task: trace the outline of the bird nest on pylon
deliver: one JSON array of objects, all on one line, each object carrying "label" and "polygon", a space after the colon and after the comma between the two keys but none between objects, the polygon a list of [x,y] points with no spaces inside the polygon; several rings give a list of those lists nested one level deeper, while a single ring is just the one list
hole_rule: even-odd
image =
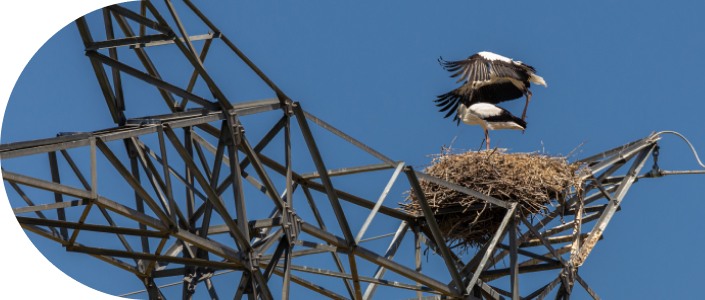
[{"label": "bird nest on pylon", "polygon": [[[470,151],[462,153],[453,153],[450,149],[444,148],[441,154],[435,155],[431,165],[425,169],[425,173],[438,178],[476,191],[498,199],[510,202],[518,202],[524,214],[545,214],[551,202],[571,191],[575,191],[580,188],[581,181],[579,175],[582,169],[582,164],[577,162],[569,163],[566,157],[535,153],[507,153],[507,149],[496,149],[488,151]],[[458,248],[463,251],[482,245],[487,242],[498,229],[506,212],[506,208],[491,205],[487,202],[443,186],[427,181],[421,180],[420,185],[429,204],[434,211],[436,220],[447,243],[451,248]],[[422,214],[422,210],[413,189],[399,209],[411,213]]]}]

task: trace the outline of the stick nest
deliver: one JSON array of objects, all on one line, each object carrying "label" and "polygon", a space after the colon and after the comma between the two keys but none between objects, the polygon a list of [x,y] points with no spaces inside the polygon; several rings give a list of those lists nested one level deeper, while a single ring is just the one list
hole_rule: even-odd
[{"label": "stick nest", "polygon": [[[548,155],[537,153],[506,153],[506,149],[497,149],[489,151],[454,153],[444,147],[442,154],[435,155],[431,165],[425,169],[425,173],[438,178],[508,202],[518,202],[523,213],[535,214],[547,211],[547,205],[571,189],[579,189],[580,185],[579,177],[582,163],[569,163],[566,157]],[[488,202],[421,179],[420,185],[430,206],[434,211],[436,220],[447,243],[451,248],[459,248],[465,251],[472,247],[480,246],[487,242],[498,229],[507,210],[501,207],[490,207]],[[409,195],[399,209],[411,213],[423,214],[415,193],[411,189]]]}]

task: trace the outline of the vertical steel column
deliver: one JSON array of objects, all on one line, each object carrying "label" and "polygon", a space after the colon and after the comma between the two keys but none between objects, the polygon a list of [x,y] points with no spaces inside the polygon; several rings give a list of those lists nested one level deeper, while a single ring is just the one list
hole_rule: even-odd
[{"label": "vertical steel column", "polygon": [[[187,216],[190,219],[195,212],[195,196],[193,191],[188,187],[186,187],[186,194]],[[191,134],[193,129],[192,127],[185,127],[184,130],[184,146],[188,154],[192,158],[193,156],[193,142]],[[188,185],[194,186],[194,177],[190,169],[186,165],[185,170],[184,176]],[[191,224],[193,228],[195,224]]]},{"label": "vertical steel column", "polygon": [[[421,241],[421,231],[418,225],[414,225],[413,230],[414,234],[415,254],[415,271],[422,274],[422,264]],[[423,294],[420,290],[416,292],[417,299],[421,299]],[[421,285],[417,281],[416,286],[420,287]]]},{"label": "vertical steel column", "polygon": [[512,300],[520,300],[521,298],[519,291],[519,285],[518,278],[519,272],[517,246],[517,227],[516,218],[513,218],[508,228],[509,232],[510,252],[510,284],[511,286]]}]

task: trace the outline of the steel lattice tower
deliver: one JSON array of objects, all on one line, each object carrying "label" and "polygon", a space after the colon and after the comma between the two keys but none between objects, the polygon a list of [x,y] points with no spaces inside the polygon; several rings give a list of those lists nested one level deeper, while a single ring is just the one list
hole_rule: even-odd
[{"label": "steel lattice tower", "polygon": [[[633,183],[640,178],[668,175],[657,168],[645,174],[640,173],[649,156],[658,149],[658,133],[581,160],[590,165],[582,192],[560,201],[550,214],[533,223],[512,204],[413,170],[402,161],[394,161],[303,110],[301,103],[294,102],[249,60],[190,0],[182,0],[212,32],[190,37],[169,0],[165,0],[168,11],[159,12],[148,0],[144,0],[139,13],[115,4],[103,9],[105,28],[90,28],[83,17],[75,21],[113,121],[118,127],[92,132],[63,134],[59,137],[0,145],[0,160],[26,156],[49,159],[52,182],[3,169],[2,176],[29,206],[14,208],[14,214],[36,213],[36,217],[16,217],[23,228],[64,246],[67,251],[86,254],[140,278],[150,299],[165,299],[154,279],[168,277],[183,282],[183,299],[189,299],[196,288],[206,288],[213,298],[288,299],[291,282],[333,299],[373,299],[378,285],[416,291],[419,299],[541,299],[557,288],[556,299],[568,299],[577,282],[595,299],[600,299],[577,272],[602,236]],[[422,193],[416,193],[424,214],[409,214],[381,204],[402,171],[414,191],[420,191],[419,180],[430,181],[506,209],[506,215],[494,236],[471,259],[462,259],[445,244],[430,206]],[[275,92],[277,98],[235,103],[230,102],[203,66],[209,47],[219,39]],[[379,159],[381,163],[328,170],[310,128],[312,122]],[[169,109],[162,115],[126,119],[121,77],[126,74],[156,87]],[[146,51],[148,47],[176,47],[195,69],[186,88],[164,81]],[[376,203],[335,188],[330,177],[393,169],[393,174]],[[102,179],[97,169],[97,155],[102,155],[135,192],[134,202],[106,198],[95,188]],[[364,246],[366,242],[380,237],[362,239],[374,216],[381,214],[394,219],[400,224],[391,241],[386,251],[375,251]],[[282,116],[254,146],[249,141],[239,117],[278,110]],[[292,169],[291,122],[296,122],[318,172],[301,174]],[[245,185],[252,185],[270,199],[273,210],[269,218],[253,220],[247,217]],[[422,243],[443,259],[451,282],[443,282],[422,273]],[[85,246],[80,242],[83,231],[101,232],[119,237],[123,248]],[[343,200],[369,210],[366,221],[358,233],[352,231],[339,201]],[[554,272],[556,278],[537,290],[519,291],[519,274]],[[235,296],[218,294],[210,278],[231,273],[242,274]],[[297,265],[295,258],[328,252],[338,268],[329,270]],[[415,237],[415,262],[401,262],[392,260],[407,232]],[[260,152],[283,130],[285,145],[282,164]],[[117,47],[132,47],[147,73],[117,59]],[[84,175],[68,151],[77,148],[89,149],[91,171]],[[28,188],[53,192],[55,203],[35,205],[22,190]],[[309,201],[295,206],[310,206],[315,218],[305,220],[295,212],[291,199],[297,190]],[[321,286],[306,273],[340,278],[346,288],[338,291]],[[209,86],[213,101],[191,93],[199,76]],[[339,224],[325,224],[316,205],[330,205]],[[378,265],[376,272],[367,278],[357,270],[359,259]],[[99,210],[108,225],[85,223],[89,211]],[[282,296],[271,294],[272,274],[282,277]],[[77,176],[84,188],[73,187],[60,183],[63,176]],[[79,219],[69,220],[63,210],[78,206],[84,210]],[[117,226],[112,218],[116,215],[133,220],[133,227]],[[386,270],[408,278],[408,282],[384,280]],[[90,31],[106,30],[108,40],[94,41]],[[510,286],[492,286],[492,281],[509,275]],[[208,237],[219,234],[229,235],[230,243],[221,243]],[[131,245],[124,236],[138,236],[142,242],[139,248]],[[158,139],[158,149],[149,148],[143,139],[150,137]],[[313,191],[326,196],[329,202],[314,202]],[[59,170],[59,152],[71,170]],[[283,193],[272,184],[277,179],[287,183]],[[491,268],[508,256],[509,268]],[[333,235],[326,226],[338,226],[343,236]],[[558,217],[565,218],[565,224],[547,226]],[[172,17],[177,28],[170,27],[162,15]],[[57,211],[57,219],[47,218],[42,212]],[[206,40],[199,52],[191,41]],[[612,175],[623,166],[629,167],[625,175]],[[129,160],[120,159],[115,151],[126,151]],[[169,162],[184,163],[183,171],[172,167]],[[184,198],[175,196],[175,189],[187,190]],[[158,247],[150,249],[149,239],[159,239]],[[128,19],[139,24],[138,33],[127,23]],[[122,141],[123,147],[108,146],[111,141]],[[301,240],[302,231],[317,240]],[[115,38],[114,30],[120,30],[126,38]],[[243,170],[250,165],[257,174],[248,174]],[[210,222],[216,216],[223,220],[222,225]],[[189,102],[201,108],[184,110]],[[108,48],[109,56],[97,52]],[[145,34],[148,27],[158,33]],[[112,28],[113,18],[120,28]],[[167,157],[169,150],[179,154]],[[234,211],[225,203],[234,203]],[[370,283],[365,290],[360,283]]]}]

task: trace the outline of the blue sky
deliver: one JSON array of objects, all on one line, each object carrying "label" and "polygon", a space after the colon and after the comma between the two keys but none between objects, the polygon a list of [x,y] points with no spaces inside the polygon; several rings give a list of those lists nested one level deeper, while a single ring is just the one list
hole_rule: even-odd
[{"label": "blue sky", "polygon": [[[457,86],[435,59],[459,60],[479,51],[493,52],[533,65],[549,87],[535,87],[527,115],[528,129],[524,135],[517,131],[492,131],[492,144],[518,152],[545,151],[552,154],[566,154],[585,141],[580,158],[647,136],[651,131],[674,130],[688,137],[697,149],[705,149],[701,116],[705,108],[700,89],[704,84],[705,19],[701,17],[705,4],[694,1],[675,4],[656,1],[568,3],[509,1],[502,4],[491,1],[399,1],[373,2],[308,1],[302,2],[264,1],[253,3],[210,1],[196,4],[282,91],[308,111],[391,158],[417,167],[429,163],[428,155],[437,153],[457,137],[452,147],[462,149],[478,148],[484,136],[479,126],[459,126],[439,113],[431,100]],[[695,285],[702,280],[703,261],[686,258],[705,245],[697,221],[704,206],[700,187],[705,175],[644,179],[635,184],[580,274],[602,298],[696,298]],[[3,143],[56,136],[57,132],[98,130],[113,126],[75,25],[67,22],[99,6],[85,4],[58,10],[71,16],[31,27],[42,32],[20,51],[5,48],[3,62],[13,63],[15,72],[3,76],[3,101],[9,97],[0,138]],[[90,257],[64,253],[60,246],[29,233],[29,237],[53,264],[70,276],[92,288],[111,294],[122,294],[143,288],[135,278]],[[221,41],[214,42],[204,65],[232,103],[267,98],[275,96]],[[378,162],[319,128],[313,130],[329,169]],[[157,90],[124,74],[128,118],[167,112]],[[184,86],[192,69],[174,47],[156,47],[148,51],[165,80]],[[663,136],[659,164],[665,170],[699,169],[686,143],[672,136]],[[337,188],[376,201],[392,171],[334,181]],[[5,169],[49,176],[45,156],[31,160],[2,162]],[[277,120],[278,114],[264,114],[259,118],[242,118],[248,134],[254,142]],[[208,30],[181,2],[174,1],[190,35],[204,34]],[[301,136],[295,136],[295,170],[302,173],[314,171]],[[393,208],[408,188],[402,175],[384,203]],[[398,223],[380,217],[366,237],[394,231]],[[344,205],[354,232],[360,227],[367,212]],[[522,276],[522,289],[528,292],[552,279],[548,277]],[[2,14],[17,21],[31,11],[44,15],[52,11],[25,6],[11,9],[18,14]],[[431,258],[423,273],[438,274],[445,268],[440,260]],[[120,49],[119,56],[132,65],[140,64],[131,49]],[[411,239],[408,235],[398,260],[412,259]],[[499,105],[520,116],[523,100]],[[98,189],[120,197],[120,185],[105,184]],[[94,25],[103,23],[100,12],[88,15],[87,20]],[[10,188],[10,204],[15,208],[22,202]],[[194,90],[198,95],[210,96],[201,81]],[[268,153],[281,155],[280,141],[273,143]],[[227,295],[228,279],[215,283]],[[586,299],[590,296],[580,289],[573,299]],[[104,39],[104,32],[93,30],[94,40]],[[113,271],[119,274],[107,280],[98,276]],[[379,294],[395,295],[392,289],[379,289]],[[22,254],[4,249],[5,257]],[[9,206],[3,205],[3,213],[11,218]],[[270,208],[251,208],[254,215]],[[137,10],[136,2],[124,6]],[[330,217],[326,222],[331,228],[335,221]],[[371,265],[362,268],[371,275]],[[34,56],[17,76],[34,51]],[[154,1],[161,10],[164,2]]]}]

